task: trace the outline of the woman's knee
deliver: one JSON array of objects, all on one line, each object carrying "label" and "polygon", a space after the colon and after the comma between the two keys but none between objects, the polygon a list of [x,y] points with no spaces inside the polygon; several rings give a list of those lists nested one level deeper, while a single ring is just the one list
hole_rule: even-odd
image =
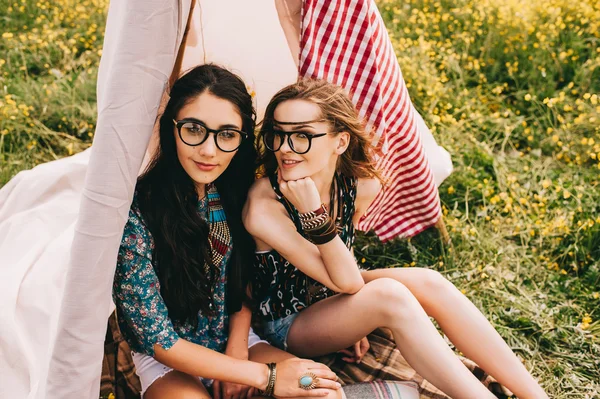
[{"label": "woman's knee", "polygon": [[458,289],[440,273],[434,270],[428,269],[421,269],[420,272],[419,281],[421,286],[421,290],[424,294],[424,300],[435,298],[449,298],[449,296],[459,294]]},{"label": "woman's knee", "polygon": [[[345,396],[342,389],[338,389],[340,390],[328,390],[328,394],[325,396],[319,396],[319,398],[330,399],[340,399],[345,398]],[[291,399],[303,399],[307,397],[295,397],[293,398],[288,398]],[[261,399],[265,397],[263,397],[255,397],[251,399]]]},{"label": "woman's knee", "polygon": [[418,306],[418,302],[409,289],[397,280],[390,278],[379,278],[366,284],[363,289],[369,297],[374,311],[375,311],[386,320],[396,316],[402,312],[414,310]]},{"label": "woman's knee", "polygon": [[174,370],[153,382],[144,394],[145,399],[163,398],[184,399],[211,399],[210,395],[198,379],[190,375]]}]

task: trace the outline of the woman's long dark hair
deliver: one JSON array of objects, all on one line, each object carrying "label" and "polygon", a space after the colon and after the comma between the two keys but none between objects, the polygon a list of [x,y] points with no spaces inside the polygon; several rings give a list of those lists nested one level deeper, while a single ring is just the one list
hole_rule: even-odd
[{"label": "woman's long dark hair", "polygon": [[245,288],[247,280],[245,262],[250,262],[254,255],[254,242],[243,226],[241,219],[242,208],[246,200],[248,191],[254,180],[254,167],[256,160],[256,151],[254,143],[255,115],[251,97],[241,79],[225,69],[211,64],[194,68],[178,79],[171,88],[169,100],[159,122],[160,144],[152,160],[142,176],[138,180],[136,188],[140,211],[153,237],[155,246],[153,254],[161,287],[160,291],[169,311],[169,316],[174,320],[182,322],[187,320],[197,327],[199,310],[206,315],[214,314],[213,290],[219,277],[218,265],[213,265],[208,223],[197,212],[198,196],[194,182],[184,170],[177,156],[173,121],[181,108],[205,92],[230,102],[236,106],[242,118],[242,130],[248,134],[227,168],[214,183],[220,195],[234,245],[228,266],[227,285],[227,308],[230,313],[238,311],[245,297]]}]

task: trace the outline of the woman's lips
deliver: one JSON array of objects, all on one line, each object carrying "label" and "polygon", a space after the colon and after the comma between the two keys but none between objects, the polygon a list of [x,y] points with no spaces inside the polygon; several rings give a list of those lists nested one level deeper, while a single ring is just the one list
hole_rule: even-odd
[{"label": "woman's lips", "polygon": [[296,166],[302,162],[303,161],[287,160],[282,160],[281,163],[281,167],[284,169],[290,169]]},{"label": "woman's lips", "polygon": [[194,162],[199,169],[203,171],[211,171],[218,166],[215,164],[210,164],[199,162],[194,161]]}]

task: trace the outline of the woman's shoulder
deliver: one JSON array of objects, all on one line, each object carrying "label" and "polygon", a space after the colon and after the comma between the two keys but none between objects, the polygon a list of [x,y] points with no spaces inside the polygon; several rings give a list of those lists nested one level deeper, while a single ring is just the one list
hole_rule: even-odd
[{"label": "woman's shoulder", "polygon": [[144,221],[138,205],[137,198],[134,197],[129,213],[128,218],[125,224],[117,258],[117,264],[115,274],[115,281],[121,282],[133,278],[139,274],[147,275],[153,273],[153,269],[151,265],[152,259],[152,253],[154,246],[154,242],[151,234]]},{"label": "woman's shoulder", "polygon": [[144,218],[140,209],[140,194],[135,190],[132,202],[130,206],[127,222],[125,228],[130,228],[134,227],[145,228]]},{"label": "woman's shoulder", "polygon": [[357,197],[363,197],[376,196],[380,191],[382,187],[382,183],[379,179],[372,177],[374,178],[357,178]]},{"label": "woman's shoulder", "polygon": [[140,210],[139,199],[137,192],[134,196],[124,228],[121,244],[121,250],[134,250],[139,253],[146,254],[153,246],[152,236],[147,226],[143,216]]},{"label": "woman's shoulder", "polygon": [[357,182],[356,202],[355,213],[359,218],[363,216],[371,204],[375,199],[380,192],[382,188],[382,184],[380,180],[376,178],[359,178]]},{"label": "woman's shoulder", "polygon": [[265,176],[256,180],[251,187],[248,194],[248,198],[252,200],[259,200],[272,199],[276,200],[276,195],[269,178]]},{"label": "woman's shoulder", "polygon": [[251,187],[248,194],[248,198],[244,212],[244,216],[251,211],[253,215],[255,212],[261,213],[278,203],[277,196],[272,186],[268,177],[263,177],[256,180]]},{"label": "woman's shoulder", "polygon": [[285,213],[285,209],[281,203],[280,203],[268,177],[264,177],[256,180],[250,189],[248,195],[248,199],[244,208],[242,217],[245,226],[248,231],[255,230],[255,227],[263,223],[265,219],[264,218],[269,215],[275,215],[281,213]]}]

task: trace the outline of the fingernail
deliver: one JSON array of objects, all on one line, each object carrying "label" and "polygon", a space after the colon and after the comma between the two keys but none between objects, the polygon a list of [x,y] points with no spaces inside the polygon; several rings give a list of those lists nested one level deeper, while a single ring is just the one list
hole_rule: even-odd
[{"label": "fingernail", "polygon": [[337,388],[341,388],[341,384],[336,382],[336,386]]}]

